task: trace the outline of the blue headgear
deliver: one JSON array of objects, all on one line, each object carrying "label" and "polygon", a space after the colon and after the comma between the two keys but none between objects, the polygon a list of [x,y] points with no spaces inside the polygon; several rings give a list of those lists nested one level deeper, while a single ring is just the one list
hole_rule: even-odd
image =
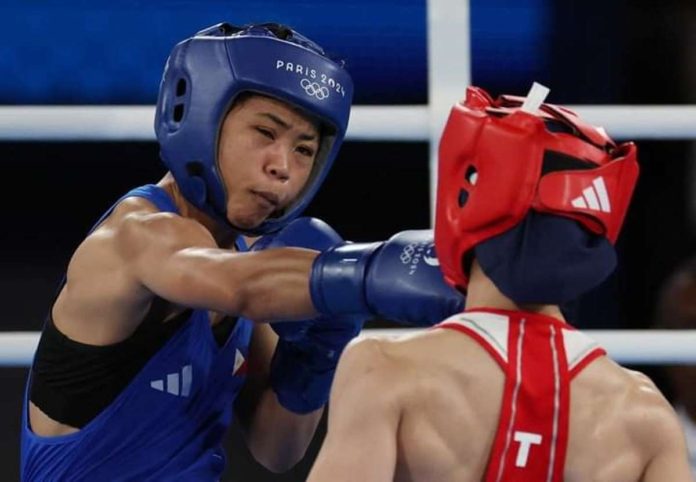
[{"label": "blue headgear", "polygon": [[203,30],[175,46],[166,64],[160,88],[155,119],[155,132],[160,145],[160,155],[187,200],[208,214],[228,224],[226,216],[226,190],[218,170],[217,159],[218,140],[221,126],[235,98],[242,92],[254,92],[273,97],[300,108],[321,121],[324,126],[312,174],[297,199],[280,213],[251,230],[244,230],[250,234],[264,234],[278,230],[300,214],[314,196],[327,174],[337,154],[346,132],[353,92],[352,80],[341,64],[328,58],[321,47],[290,28],[276,24],[251,25],[241,28],[222,23]]}]

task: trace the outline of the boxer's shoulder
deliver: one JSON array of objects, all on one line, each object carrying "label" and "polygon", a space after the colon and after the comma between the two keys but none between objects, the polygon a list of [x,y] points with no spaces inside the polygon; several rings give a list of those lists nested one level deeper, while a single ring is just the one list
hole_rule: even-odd
[{"label": "boxer's shoulder", "polygon": [[[383,394],[379,397],[395,401],[404,396],[406,392],[412,390],[414,380],[413,376],[417,369],[395,340],[384,337],[369,336],[357,338],[348,344],[341,358],[341,363],[339,367],[339,380],[344,383],[352,385],[358,390],[364,390],[367,394],[373,387]],[[383,397],[386,393],[388,387],[388,397]],[[345,377],[341,376],[345,372]]]},{"label": "boxer's shoulder", "polygon": [[[468,358],[468,353],[477,349],[475,344],[468,348],[469,340],[447,330],[429,330],[425,329],[412,334],[395,337],[383,336],[363,336],[350,343],[342,358],[341,363],[346,373],[354,374],[357,380],[360,376],[369,378],[374,386],[389,386],[390,396],[418,404],[420,399],[432,401],[441,395],[445,398],[451,397],[451,387],[468,386],[487,373],[500,370],[495,363],[486,356],[474,359]],[[491,366],[479,367],[479,361]]]}]

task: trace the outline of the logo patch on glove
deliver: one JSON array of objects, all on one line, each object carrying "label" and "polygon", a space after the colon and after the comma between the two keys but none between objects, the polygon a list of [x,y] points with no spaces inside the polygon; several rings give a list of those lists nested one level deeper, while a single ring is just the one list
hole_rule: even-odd
[{"label": "logo patch on glove", "polygon": [[436,256],[433,242],[422,242],[420,243],[410,243],[404,247],[400,255],[401,262],[408,267],[408,274],[413,276],[422,260],[428,266],[439,267],[439,262]]}]

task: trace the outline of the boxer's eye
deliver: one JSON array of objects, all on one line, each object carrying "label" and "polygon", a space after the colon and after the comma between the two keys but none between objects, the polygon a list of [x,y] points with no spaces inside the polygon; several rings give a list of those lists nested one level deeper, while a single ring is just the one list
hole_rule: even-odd
[{"label": "boxer's eye", "polygon": [[257,127],[256,130],[263,136],[267,138],[272,140],[276,138],[273,132],[269,129],[262,127]]}]

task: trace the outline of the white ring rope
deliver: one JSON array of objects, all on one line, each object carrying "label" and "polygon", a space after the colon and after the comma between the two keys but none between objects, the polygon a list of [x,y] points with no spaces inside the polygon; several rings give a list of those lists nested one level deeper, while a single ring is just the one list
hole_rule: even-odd
[{"label": "white ring rope", "polygon": [[[151,141],[155,140],[153,126],[154,106],[0,106],[0,141],[16,140],[87,141]],[[580,106],[568,106],[590,123],[604,127],[612,137],[619,139],[696,139],[696,105],[584,105]],[[357,106],[353,108],[346,139],[362,141],[430,141],[430,111],[427,105],[394,106]]]},{"label": "white ring rope", "polygon": [[[624,364],[659,365],[666,364],[696,364],[696,330],[602,330],[582,330],[582,332],[598,342],[615,361]],[[423,329],[372,329],[363,331],[361,336],[393,337],[402,334],[416,333]]]},{"label": "white ring rope", "polygon": [[[696,364],[696,330],[582,330],[586,334],[596,340],[609,354],[616,361],[623,364],[658,365],[665,364]],[[0,332],[0,366],[30,366],[39,338],[39,332]],[[417,333],[423,329],[365,329],[361,336],[385,336],[389,337]]]}]

